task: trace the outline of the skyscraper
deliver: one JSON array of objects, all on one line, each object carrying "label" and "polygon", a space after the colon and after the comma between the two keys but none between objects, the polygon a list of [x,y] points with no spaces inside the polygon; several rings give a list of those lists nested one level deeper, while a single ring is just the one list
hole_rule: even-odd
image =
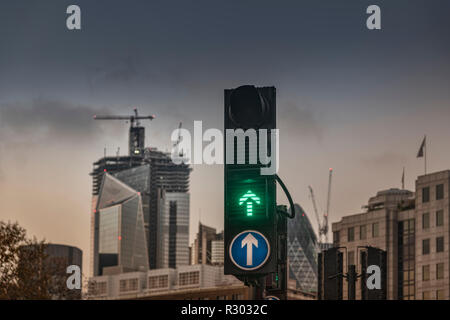
[{"label": "skyscraper", "polygon": [[137,270],[148,271],[148,253],[144,227],[144,221],[142,205],[142,199],[140,193],[130,187],[116,178],[105,172],[99,194],[95,214],[95,230],[94,263],[94,275],[100,275],[104,273],[106,268],[116,268],[119,272]]},{"label": "skyscraper", "polygon": [[289,278],[296,281],[297,288],[305,292],[313,292],[317,291],[317,282],[318,278],[317,269],[317,256],[320,249],[318,244],[316,235],[303,208],[299,204],[295,204],[295,219],[288,219],[288,262]]},{"label": "skyscraper", "polygon": [[159,221],[158,225],[159,243],[157,253],[157,268],[176,268],[185,265],[189,265],[189,193],[169,192],[162,191]]},{"label": "skyscraper", "polygon": [[[223,240],[223,232],[217,233],[215,228],[209,227],[204,225],[199,222],[199,227],[197,235],[192,248],[192,259],[191,264],[212,264],[212,245],[213,241],[219,240]],[[216,253],[216,259],[218,258]],[[223,249],[223,242],[222,247]]]},{"label": "skyscraper", "polygon": [[[161,262],[165,254],[157,251],[165,248],[160,243],[163,239],[158,231],[163,229],[161,225],[160,216],[165,210],[161,207],[167,208],[164,198],[173,199],[172,193],[178,194],[177,199],[184,210],[178,211],[180,215],[176,220],[180,227],[175,230],[179,234],[177,239],[183,238],[183,234],[188,234],[189,200],[189,177],[191,169],[187,164],[176,165],[171,159],[169,154],[150,148],[146,148],[141,156],[105,157],[94,163],[94,169],[92,173],[93,181],[92,227],[91,252],[93,252],[91,264],[93,271],[95,268],[94,263],[95,249],[98,230],[96,230],[95,214],[96,207],[100,193],[99,183],[105,174],[109,173],[138,193],[141,199],[148,261],[149,268],[154,269],[166,263]],[[188,239],[185,239],[186,253],[188,258]],[[178,253],[183,252],[180,246],[174,246],[174,251],[178,249]],[[178,262],[184,261],[178,254]],[[180,198],[185,199],[183,203]],[[97,275],[94,271],[93,275]]]}]

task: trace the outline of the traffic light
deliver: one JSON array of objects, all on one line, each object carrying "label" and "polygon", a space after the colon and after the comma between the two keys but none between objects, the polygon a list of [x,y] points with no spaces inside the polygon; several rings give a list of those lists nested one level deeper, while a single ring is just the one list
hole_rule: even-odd
[{"label": "traffic light", "polygon": [[330,248],[330,249],[323,251],[319,254],[318,261],[318,269],[319,273],[318,282],[318,292],[319,300],[343,300],[343,253],[339,251],[339,248]]},{"label": "traffic light", "polygon": [[[386,255],[386,251],[381,249],[369,246],[364,250],[362,250],[360,254],[361,266],[361,300],[386,300],[387,294],[387,274]],[[367,287],[367,277],[368,279],[367,268],[372,265],[380,266],[381,276],[381,289],[373,289],[369,290]]]},{"label": "traffic light", "polygon": [[225,141],[224,192],[225,274],[232,274],[238,276],[261,276],[277,271],[277,253],[278,249],[277,238],[276,188],[274,175],[262,175],[261,168],[266,168],[271,165],[265,161],[261,160],[261,153],[265,152],[273,159],[275,155],[270,154],[272,148],[271,133],[276,127],[276,91],[274,87],[258,87],[247,85],[225,91],[224,112]]}]

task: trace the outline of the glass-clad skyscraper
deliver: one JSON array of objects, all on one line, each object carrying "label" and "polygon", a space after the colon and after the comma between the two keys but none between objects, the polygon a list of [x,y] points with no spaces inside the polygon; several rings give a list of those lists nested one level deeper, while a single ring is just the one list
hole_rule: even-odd
[{"label": "glass-clad skyscraper", "polygon": [[94,275],[102,275],[105,267],[118,267],[125,271],[140,270],[148,270],[148,253],[144,227],[144,220],[141,195],[136,191],[113,176],[105,172],[99,194],[95,214],[95,227],[97,230],[94,243]]},{"label": "glass-clad skyscraper", "polygon": [[189,194],[177,192],[163,192],[160,201],[160,215],[158,219],[158,229],[159,237],[157,255],[157,268],[176,268],[185,265],[189,265]]},{"label": "glass-clad skyscraper", "polygon": [[317,259],[319,248],[316,235],[308,218],[305,212],[301,206],[295,203],[295,219],[288,219],[288,260],[289,278],[295,280],[298,289],[307,292],[317,292],[317,287],[318,276],[317,271]]}]

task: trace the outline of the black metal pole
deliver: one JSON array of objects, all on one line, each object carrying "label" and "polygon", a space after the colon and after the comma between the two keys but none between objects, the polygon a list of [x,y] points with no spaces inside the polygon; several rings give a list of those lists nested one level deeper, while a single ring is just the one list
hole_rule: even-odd
[{"label": "black metal pole", "polygon": [[349,265],[348,268],[347,280],[348,282],[348,300],[356,300],[356,282],[357,278],[356,267],[355,265]]}]

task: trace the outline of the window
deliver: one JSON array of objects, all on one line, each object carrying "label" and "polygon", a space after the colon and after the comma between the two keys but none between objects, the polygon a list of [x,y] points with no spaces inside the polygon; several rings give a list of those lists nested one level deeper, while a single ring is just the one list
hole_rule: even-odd
[{"label": "window", "polygon": [[426,188],[422,188],[422,202],[424,203],[429,202],[430,198],[430,191],[429,187],[424,187]]},{"label": "window", "polygon": [[425,255],[430,253],[430,239],[424,239],[422,242],[422,254]]},{"label": "window", "polygon": [[348,242],[354,241],[354,227],[350,227],[352,228],[348,228],[348,232],[347,234],[348,238]]},{"label": "window", "polygon": [[355,255],[354,251],[349,251],[348,254],[348,265],[355,265]]},{"label": "window", "polygon": [[422,268],[422,281],[429,281],[430,279],[430,266],[428,265],[423,265]]},{"label": "window", "polygon": [[373,223],[372,226],[372,237],[378,237],[379,235],[379,223]]},{"label": "window", "polygon": [[444,290],[440,289],[442,290],[437,290],[436,293],[436,300],[444,300],[445,298],[444,294]]},{"label": "window", "polygon": [[437,237],[436,240],[436,252],[443,252],[444,250],[444,237]]},{"label": "window", "polygon": [[430,219],[429,213],[423,213],[422,218],[422,229],[428,229],[430,225],[429,223],[430,223],[429,217]]},{"label": "window", "polygon": [[361,225],[360,228],[360,240],[366,240],[367,236],[367,230],[366,225]]},{"label": "window", "polygon": [[444,277],[444,263],[440,263],[436,264],[436,279],[443,279]]},{"label": "window", "polygon": [[159,276],[150,276],[148,279],[148,288],[150,289],[163,288],[167,288],[168,286],[168,275],[161,275]]},{"label": "window", "polygon": [[413,219],[398,222],[398,269],[397,273],[398,277],[398,298],[401,300],[411,300],[415,299],[415,263],[414,259],[415,253],[415,220]]},{"label": "window", "polygon": [[444,222],[443,210],[440,210],[436,212],[436,226],[443,226]]},{"label": "window", "polygon": [[119,291],[121,292],[132,291],[136,291],[138,288],[138,279],[136,278],[132,278],[134,279],[128,279],[120,280],[119,285]]},{"label": "window", "polygon": [[126,291],[127,285],[127,281],[125,280],[120,280],[120,286],[119,291]]},{"label": "window", "polygon": [[333,231],[333,242],[335,245],[339,245],[340,239],[340,233],[339,231],[335,231],[334,233]]},{"label": "window", "polygon": [[422,299],[425,300],[430,300],[431,298],[430,291],[424,291],[422,294]]},{"label": "window", "polygon": [[439,200],[444,198],[444,185],[442,184],[440,184],[436,186],[436,200]]},{"label": "window", "polygon": [[181,286],[186,285],[199,284],[199,271],[195,271],[193,272],[188,272],[180,273],[179,276],[179,285]]},{"label": "window", "polygon": [[107,293],[107,282],[96,282],[94,281],[89,283],[89,287],[88,289],[90,294],[95,295],[103,295]]}]

